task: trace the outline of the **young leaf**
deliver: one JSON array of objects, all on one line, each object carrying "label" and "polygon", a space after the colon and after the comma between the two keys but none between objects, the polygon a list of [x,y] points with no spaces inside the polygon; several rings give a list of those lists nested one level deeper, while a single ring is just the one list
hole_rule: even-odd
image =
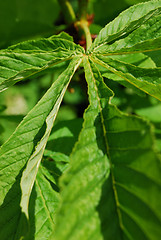
[{"label": "young leaf", "polygon": [[[122,62],[129,63],[142,68],[155,68],[156,66],[154,62],[153,62],[151,58],[142,53],[137,53],[133,54],[117,55],[109,56],[114,60],[118,60]],[[103,76],[111,80],[117,81],[119,83],[127,88],[131,88],[134,92],[140,96],[144,96],[146,95],[145,92],[144,92],[130,83],[128,82],[123,78],[118,75],[115,74],[115,72],[112,72],[106,68],[102,67],[101,65],[97,65],[102,75]]]},{"label": "young leaf", "polygon": [[[97,63],[104,67],[109,71],[113,73],[117,76],[128,82],[139,89],[160,100],[161,102],[161,68],[141,68],[115,59],[114,61],[111,57],[102,56],[104,57],[98,56],[98,58],[94,60]],[[115,80],[115,77],[112,75],[109,76],[114,78],[112,79]],[[108,77],[108,72],[106,76]]]},{"label": "young leaf", "polygon": [[[77,143],[71,156],[71,167],[64,175],[61,180],[62,188],[62,201],[56,224],[55,232],[50,239],[62,240],[87,239],[137,239],[151,239],[158,240],[161,233],[160,225],[161,223],[161,215],[158,210],[161,206],[161,196],[160,198],[161,184],[160,176],[161,172],[161,162],[154,150],[153,145],[154,145],[151,128],[149,124],[138,117],[125,115],[113,106],[108,103],[111,92],[105,85],[99,72],[93,63],[89,60],[85,58],[84,63],[89,89],[90,106],[87,110],[84,116],[85,121]],[[99,203],[101,191],[102,191],[101,201]],[[107,179],[103,187],[102,185],[105,179]]]},{"label": "young leaf", "polygon": [[85,50],[79,46],[72,42],[66,34],[59,34],[61,35],[51,37],[47,39],[44,39],[28,41],[12,46],[5,50],[0,50],[0,68],[1,66],[0,75],[0,92],[19,81],[34,75],[52,67],[54,65],[72,58],[76,55],[80,55]]},{"label": "young leaf", "polygon": [[[129,8],[123,12],[114,20],[105,26],[100,32],[98,36],[94,42],[91,47],[90,52],[97,51],[99,51],[99,48],[112,42],[127,35],[131,32],[138,28],[142,25],[147,23],[146,22],[152,17],[159,16],[159,21],[160,20],[160,16],[159,15],[161,10],[161,2],[160,0],[158,1],[151,1],[133,6]],[[141,30],[143,29],[140,29],[140,36],[144,37],[144,41],[145,41],[144,34],[149,40],[149,32],[150,34],[150,38],[155,38],[158,36],[153,35],[151,31],[146,28],[146,29],[143,28],[144,32],[143,36],[142,34],[141,36]],[[152,29],[157,33],[157,29],[160,25],[160,23],[154,24],[153,19],[152,21],[152,25],[153,25]],[[129,37],[131,41],[129,42],[133,43],[133,38]],[[142,39],[138,39],[138,35],[135,40],[140,40],[140,43]],[[149,28],[150,30],[150,26],[148,26]],[[121,43],[120,46],[122,47]]]}]

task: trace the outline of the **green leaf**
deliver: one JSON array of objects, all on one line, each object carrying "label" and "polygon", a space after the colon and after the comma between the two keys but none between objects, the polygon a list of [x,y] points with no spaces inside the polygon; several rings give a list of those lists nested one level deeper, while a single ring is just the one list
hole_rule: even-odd
[{"label": "green leaf", "polygon": [[[33,235],[35,240],[44,239],[48,239],[49,235],[52,233],[54,225],[55,225],[55,219],[58,206],[59,202],[59,193],[53,189],[50,183],[47,179],[44,173],[42,166],[40,166],[35,182],[31,196],[29,207],[29,232],[25,238],[25,240],[29,240],[33,239]],[[48,176],[53,177],[49,174],[48,172]]]},{"label": "green leaf", "polygon": [[158,104],[156,105],[143,108],[139,108],[134,111],[137,113],[137,114],[146,118],[153,122],[157,122],[160,123],[161,121],[161,104]]},{"label": "green leaf", "polygon": [[[35,180],[40,163],[48,140],[50,134],[56,117],[61,103],[66,90],[72,75],[71,75],[66,85],[65,85],[56,101],[54,106],[52,110],[46,119],[46,129],[45,133],[42,138],[39,142],[34,152],[28,161],[26,168],[23,172],[21,180],[21,183],[22,197],[20,205],[22,209],[22,210],[26,215],[28,218],[28,205],[30,196]],[[62,80],[63,79],[59,79],[60,83]]]},{"label": "green leaf", "polygon": [[[123,80],[128,82],[139,89],[160,100],[161,102],[161,68],[142,68],[116,60],[111,59],[113,58],[102,56],[104,57],[98,56],[97,60],[95,57],[94,62],[95,60],[97,64],[99,64],[105,68],[109,71],[113,73],[120,78],[124,79]],[[114,78],[113,79],[114,81],[115,79],[116,78],[112,76],[114,75],[109,75]],[[107,76],[108,78],[108,73]]]},{"label": "green leaf", "polygon": [[[47,239],[51,233],[55,224],[55,217],[57,213],[57,208],[60,198],[58,193],[59,189],[58,184],[59,177],[61,176],[62,172],[68,168],[69,156],[56,151],[60,151],[64,152],[64,147],[62,150],[62,145],[68,146],[68,152],[72,147],[78,136],[77,136],[80,130],[82,123],[82,119],[77,119],[73,120],[60,122],[53,127],[53,134],[49,137],[52,142],[52,150],[45,150],[43,162],[40,165],[33,189],[31,195],[29,205],[29,235],[25,236],[25,240],[31,240],[34,235],[36,240],[38,240],[42,238]],[[64,141],[60,146],[59,139],[63,139]]]},{"label": "green leaf", "polygon": [[[109,56],[114,60],[118,60],[122,62],[129,63],[135,65],[139,67],[146,68],[155,68],[156,66],[154,62],[153,62],[151,58],[142,53],[137,53],[133,54],[117,55]],[[103,74],[101,75],[111,80],[117,81],[119,83],[124,86],[128,88],[130,88],[137,94],[141,96],[145,96],[145,93],[141,90],[136,87],[128,82],[118,75],[117,75],[113,72],[112,72],[106,68],[102,67],[99,64],[98,67],[101,72]]]},{"label": "green leaf", "polygon": [[161,162],[154,150],[154,141],[150,124],[138,117],[126,115],[122,113],[114,106],[109,104],[108,101],[112,94],[103,82],[101,75],[94,64],[90,60],[84,59],[85,70],[89,88],[90,107],[86,111],[84,117],[85,121],[77,143],[71,156],[71,165],[69,169],[63,176],[61,180],[62,194],[62,202],[57,217],[55,231],[50,239],[58,240],[91,239],[128,239],[132,240],[136,239],[151,239],[158,240],[161,234],[161,213],[157,210],[161,208],[161,182],[160,178],[161,170]]},{"label": "green leaf", "polygon": [[[22,235],[23,225],[23,220],[24,216],[25,215],[21,214],[19,205],[20,199],[20,178],[24,167],[27,161],[29,161],[29,165],[34,167],[34,164],[38,166],[41,159],[42,155],[37,155],[39,154],[38,150],[43,151],[45,147],[41,145],[49,131],[51,127],[48,121],[53,108],[57,108],[61,102],[60,96],[62,96],[70,81],[74,73],[82,60],[80,57],[75,57],[71,62],[68,67],[53,84],[47,92],[34,108],[29,113],[20,124],[8,141],[0,148],[0,197],[1,195],[0,201],[2,205],[3,212],[0,216],[0,236],[3,235],[3,240],[8,239],[8,236],[16,236]],[[28,199],[36,176],[37,170],[33,167],[34,171],[30,173],[27,172],[28,166],[26,172],[30,175],[32,182],[30,182],[30,186],[26,185],[22,191],[23,197],[26,192],[28,192],[28,197],[25,204],[28,204]],[[46,119],[47,117],[47,128],[46,132],[43,138],[42,133],[42,128]],[[42,135],[42,140],[37,144],[37,147],[34,152],[35,145],[38,140]],[[10,227],[6,226],[6,221],[10,221]],[[13,210],[13,205],[17,205],[17,207]],[[23,205],[23,210],[26,209],[26,205]],[[34,163],[28,160],[33,159]],[[17,230],[15,233],[15,225]]]},{"label": "green leaf", "polygon": [[[65,93],[68,85],[74,73],[73,68],[74,66],[74,70],[76,70],[82,60],[83,59],[78,60],[78,59],[74,61],[75,66],[71,63],[70,69],[66,76],[65,81],[66,83],[59,96],[55,102],[54,106],[52,110],[46,119],[46,130],[43,136],[37,145],[34,152],[33,153],[28,161],[26,168],[23,172],[21,180],[21,184],[22,196],[20,205],[22,209],[22,212],[24,212],[28,219],[28,207],[30,195],[32,190],[40,163],[50,134],[56,117],[61,103]],[[63,82],[63,78],[59,77],[59,82]],[[62,76],[64,79],[64,74]]]},{"label": "green leaf", "polygon": [[[91,69],[88,60],[84,59],[84,65],[86,72],[86,76],[89,87],[88,89],[90,104],[84,115],[84,119],[83,128],[81,132],[77,143],[70,157],[70,168],[63,176],[61,182],[61,187],[63,188],[62,195],[62,203],[57,216],[55,232],[51,238],[57,240],[78,239],[102,239],[101,237],[100,222],[98,214],[95,210],[100,198],[102,185],[109,173],[109,163],[107,157],[108,148],[107,150],[105,133],[103,128],[102,109],[100,102],[107,101],[112,96],[112,92],[109,89],[106,93],[103,88],[102,82],[100,82],[98,78],[99,74],[96,69]],[[102,95],[98,97],[97,87],[97,83],[101,89],[100,93]]]},{"label": "green leaf", "polygon": [[[132,36],[127,37],[127,44],[129,43],[133,44],[133,40],[135,42],[139,40],[141,43],[143,37],[144,41],[150,39],[154,39],[160,36],[160,16],[159,16],[161,9],[161,2],[160,0],[158,1],[152,1],[136,5],[129,8],[123,12],[114,20],[105,26],[100,32],[98,36],[94,42],[91,47],[90,52],[92,51],[96,52],[98,51],[102,52],[105,51],[100,49],[107,45],[107,49],[111,47],[106,44],[112,43],[112,42],[129,34],[133,31],[138,28],[136,36],[134,39],[131,38]],[[126,43],[126,40],[124,44],[124,38],[121,43],[118,42],[117,45],[119,48],[123,48]],[[159,42],[158,40],[156,44],[160,46]],[[154,32],[156,33],[156,37],[153,33]],[[145,26],[149,28],[145,29]],[[143,29],[143,34],[141,34],[141,33]],[[148,45],[150,43],[147,43],[147,47]],[[158,34],[157,31],[157,30],[159,30]],[[151,28],[152,30],[148,30]],[[152,25],[152,28],[151,27],[150,25]]]},{"label": "green leaf", "polygon": [[150,57],[155,63],[157,67],[161,67],[161,60],[160,56],[161,54],[161,50],[157,50],[159,51],[147,52],[146,51],[146,55]]},{"label": "green leaf", "polygon": [[[77,141],[78,137],[79,134],[82,126],[82,122],[83,120],[79,118],[80,119],[75,119],[71,120],[61,121],[54,125],[51,135],[50,135],[46,149],[51,151],[61,153],[69,156],[71,153],[76,141]],[[45,156],[47,156],[45,150]],[[62,147],[63,145],[63,149]]]},{"label": "green leaf", "polygon": [[161,17],[160,13],[158,13],[159,15],[151,17],[151,18],[134,31],[126,37],[120,40],[114,42],[113,44],[109,45],[106,44],[99,47],[98,48],[95,53],[99,54],[100,53],[104,55],[110,55],[127,54],[141,52],[151,52],[161,50]]},{"label": "green leaf", "polygon": [[104,239],[122,239],[122,238],[134,240],[135,239],[151,239],[158,240],[161,233],[161,215],[158,210],[161,206],[161,197],[160,193],[161,189],[161,182],[160,178],[161,170],[161,162],[155,151],[152,130],[149,124],[141,119],[133,116],[129,116],[121,113],[113,106],[109,106],[109,110],[104,113],[109,116],[105,124],[107,132],[109,147],[109,152],[112,165],[111,170],[111,177],[106,182],[102,194],[102,198],[98,208],[102,222],[102,228]]},{"label": "green leaf", "polygon": [[83,48],[77,45],[67,38],[67,34],[59,34],[61,35],[51,37],[47,39],[42,39],[38,40],[28,41],[12,46],[5,50],[0,50],[0,68],[1,66],[0,75],[0,92],[19,81],[30,77],[52,67],[54,65],[72,58],[76,55],[82,55],[83,51]]},{"label": "green leaf", "polygon": [[[31,155],[34,145],[37,141],[35,137],[39,132],[43,125],[47,116],[48,116],[52,109],[55,104],[56,104],[59,97],[67,86],[74,73],[81,61],[80,57],[75,57],[69,66],[60,76],[53,84],[51,87],[43,97],[38,103],[28,114],[20,124],[8,141],[0,148],[0,186],[1,204],[3,201],[4,197],[15,181],[15,178],[23,167],[24,165]],[[9,173],[13,173],[11,174],[8,176]]]},{"label": "green leaf", "polygon": [[139,67],[146,68],[155,68],[156,66],[155,62],[149,57],[147,56],[143,53],[136,53],[132,54],[127,54],[115,55],[111,55],[110,58],[112,58],[114,61],[115,59],[123,62],[132,64]]}]

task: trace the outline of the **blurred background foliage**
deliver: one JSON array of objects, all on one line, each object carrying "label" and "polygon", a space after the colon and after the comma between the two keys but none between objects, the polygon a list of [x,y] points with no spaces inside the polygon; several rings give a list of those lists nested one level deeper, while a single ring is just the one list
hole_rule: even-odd
[{"label": "blurred background foliage", "polygon": [[[2,49],[12,44],[31,39],[37,39],[43,37],[48,37],[54,34],[58,34],[61,30],[68,32],[75,37],[75,30],[66,24],[57,0],[0,0],[0,48]],[[54,68],[54,72],[48,72],[42,76],[17,83],[16,85],[1,93],[0,94],[0,146],[6,141],[26,114],[30,111],[66,66],[64,63]],[[87,87],[81,67],[75,75],[66,93],[57,118],[56,124],[58,132],[65,133],[70,140],[64,149],[64,154],[69,154],[78,136],[81,126],[83,113],[88,104]],[[105,82],[115,93],[112,103],[117,105],[119,109],[126,113],[138,115],[147,119],[152,122],[157,140],[158,151],[161,147],[161,103],[157,100],[147,95],[141,95],[133,90],[109,79],[105,77]],[[96,36],[102,27],[104,27],[108,22],[113,20],[119,13],[134,4],[145,1],[137,0],[90,0],[88,8],[89,16],[92,16],[93,21],[90,26],[91,33]],[[161,66],[160,53],[147,54],[151,58],[157,66]],[[46,152],[46,156],[50,155],[51,143],[53,139],[51,134]],[[70,0],[71,3],[76,13],[78,12],[77,0]],[[57,143],[56,148],[60,151],[58,137],[55,137]],[[81,39],[76,39],[77,43],[80,43]],[[73,131],[72,135],[68,133]],[[62,135],[61,138],[66,135]]]}]

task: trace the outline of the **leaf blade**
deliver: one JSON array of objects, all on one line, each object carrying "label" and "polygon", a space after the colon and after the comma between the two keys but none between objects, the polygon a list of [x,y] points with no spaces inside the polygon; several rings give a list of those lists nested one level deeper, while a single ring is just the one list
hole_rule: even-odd
[{"label": "leaf blade", "polygon": [[27,240],[31,239],[34,234],[35,240],[37,240],[41,238],[47,239],[51,233],[55,224],[55,217],[60,199],[59,197],[59,193],[55,191],[52,187],[50,183],[46,178],[42,170],[42,166],[39,167],[38,174],[37,174],[34,186],[31,196],[29,208],[29,220],[30,230],[26,237],[25,235],[25,240]]},{"label": "leaf blade", "polygon": [[157,51],[161,49],[161,22],[161,18],[160,14],[156,15],[152,17],[138,28],[124,38],[116,41],[112,44],[111,45],[105,44],[101,46],[94,52],[95,54],[112,55],[132,54],[133,53],[145,53]]},{"label": "leaf blade", "polygon": [[[161,101],[161,93],[160,95],[161,89],[161,68],[141,68],[118,60],[103,56],[104,57],[99,56],[99,57],[93,59],[95,62],[103,66],[108,71],[113,73],[120,78],[121,78],[129,83],[134,86],[148,94],[156,98]],[[113,78],[113,80],[117,80],[110,74],[109,76]],[[104,75],[108,77],[108,72]]]},{"label": "leaf blade", "polygon": [[[61,240],[70,239],[102,239],[101,232],[99,226],[99,219],[98,214],[95,209],[99,201],[102,185],[109,173],[109,165],[107,157],[107,147],[104,138],[97,138],[96,130],[102,136],[104,136],[104,132],[102,128],[100,113],[100,104],[98,98],[97,91],[95,88],[94,78],[93,74],[98,74],[95,72],[93,73],[89,67],[88,59],[84,58],[84,64],[87,81],[90,87],[88,89],[90,104],[84,115],[84,119],[83,128],[81,132],[77,143],[71,155],[71,167],[62,178],[61,183],[63,189],[62,194],[62,203],[57,219],[55,231],[51,239]],[[109,90],[107,97],[108,98],[112,97],[112,92]]]},{"label": "leaf blade", "polygon": [[[89,59],[91,72],[89,69],[89,61],[84,62],[86,71],[90,72],[90,79],[86,74],[90,88],[90,100],[93,99],[92,106],[93,109],[102,108],[102,118],[99,114],[100,119],[104,118],[104,121],[98,121],[99,125],[95,123],[95,136],[94,129],[92,133],[93,140],[97,139],[97,148],[102,149],[104,154],[108,155],[106,170],[108,172],[104,187],[102,189],[103,180],[97,189],[97,194],[95,195],[96,190],[94,179],[93,184],[89,183],[93,173],[95,179],[99,175],[97,167],[94,172],[91,172],[90,163],[92,163],[94,154],[96,148],[94,148],[92,153],[88,150],[87,142],[90,138],[91,124],[86,125],[88,121],[93,124],[92,115],[88,115],[90,108],[86,111],[84,125],[77,144],[71,156],[71,167],[62,179],[62,203],[58,214],[57,223],[55,230],[55,239],[53,234],[50,239],[63,240],[72,239],[115,239],[120,240],[124,238],[132,240],[136,238],[141,239],[158,239],[160,235],[161,214],[157,210],[160,206],[160,197],[161,181],[159,177],[161,172],[161,162],[154,149],[154,140],[152,136],[152,130],[150,124],[140,118],[123,114],[115,107],[107,102],[111,95],[110,91],[102,81],[102,78],[95,65]],[[131,192],[129,196],[125,195],[120,189],[122,185]],[[84,155],[84,160],[81,154],[82,138],[84,145],[84,151],[89,153]],[[80,168],[86,168],[86,172],[79,176]],[[86,182],[82,183],[82,175],[86,177]],[[98,104],[96,95],[96,91],[100,99]],[[76,161],[77,153],[79,156],[79,162]],[[104,127],[104,131],[100,130],[100,125]],[[105,138],[108,141],[105,148]],[[86,187],[91,184],[90,190]],[[88,135],[84,132],[88,129]],[[90,197],[91,191],[93,191],[92,197]],[[102,196],[99,204],[101,191]],[[103,160],[99,157],[100,163]],[[87,164],[87,159],[91,162]],[[130,173],[126,169],[131,169]],[[106,132],[106,138],[103,137]],[[93,83],[89,80],[93,79]],[[87,190],[88,194],[84,194]],[[100,140],[102,145],[100,147]],[[150,201],[148,197],[150,194]]]},{"label": "leaf blade", "polygon": [[[21,180],[21,184],[22,196],[20,205],[22,209],[22,212],[24,212],[28,219],[28,207],[30,195],[34,184],[39,166],[44,153],[45,148],[52,129],[53,125],[59,109],[61,103],[69,83],[74,73],[80,64],[82,60],[81,58],[78,62],[74,61],[75,66],[74,71],[72,66],[71,68],[73,72],[70,70],[70,77],[67,82],[67,83],[62,90],[52,110],[46,119],[46,129],[45,133],[39,142],[35,149],[34,153],[33,153],[28,161],[26,168],[23,172]],[[58,81],[62,81],[61,77]]]},{"label": "leaf blade", "polygon": [[[113,202],[115,206],[112,209],[112,204],[105,214],[105,208],[101,209],[100,215],[102,214],[104,219],[102,219],[102,227],[104,231],[103,235],[105,239],[122,239],[123,237],[131,240],[136,238],[145,239],[158,239],[160,235],[161,214],[157,210],[160,206],[160,201],[161,197],[160,192],[161,186],[161,182],[159,177],[161,172],[161,160],[155,150],[152,129],[148,122],[137,117],[123,114],[114,106],[102,101],[104,122],[109,149],[109,157],[111,173],[105,184],[106,186],[102,195],[104,195],[101,200],[106,204],[109,200],[109,194],[113,191]],[[111,221],[111,216],[114,214],[119,219],[116,231],[116,222]],[[103,227],[110,223],[108,231]],[[118,231],[118,229],[121,229],[120,236],[115,235]],[[124,191],[119,189],[124,186]],[[125,195],[125,189],[129,191]],[[106,191],[108,187],[110,193]],[[151,199],[149,201],[149,194]],[[102,208],[101,203],[99,207]],[[97,85],[100,91],[99,85]]]},{"label": "leaf blade", "polygon": [[83,48],[74,44],[71,40],[67,39],[66,34],[59,34],[61,35],[51,37],[47,39],[44,39],[28,41],[12,46],[5,50],[0,50],[0,63],[1,67],[0,76],[0,92],[19,81],[25,79],[45,70],[48,69],[57,64],[72,58],[76,55],[81,55],[83,52]]},{"label": "leaf blade", "polygon": [[[21,210],[20,205],[20,199],[21,195],[20,182],[22,172],[27,161],[31,156],[35,146],[35,141],[37,141],[35,137],[39,132],[43,125],[47,116],[48,116],[52,110],[53,106],[59,98],[60,101],[59,97],[68,85],[73,75],[81,61],[80,57],[75,57],[71,62],[68,67],[53,84],[51,87],[43,97],[38,103],[29,113],[20,124],[16,130],[7,142],[1,147],[0,152],[0,181],[1,209],[3,209],[2,213],[3,213],[0,217],[0,236],[2,235],[4,239],[8,239],[8,234],[12,238],[18,239],[26,234],[26,221],[27,219],[25,215]],[[6,226],[6,222],[10,222],[9,231],[7,230]],[[34,177],[32,183],[33,185],[36,175],[34,171]],[[47,128],[47,138],[48,136],[48,132],[51,129]],[[33,187],[30,184],[30,193]],[[13,205],[16,205],[15,210],[13,210]],[[43,136],[43,132],[42,132],[40,136]],[[40,162],[41,155],[38,160]],[[38,142],[38,146],[40,145]],[[24,204],[23,207],[24,210]]]},{"label": "leaf blade", "polygon": [[92,45],[90,51],[94,51],[98,48],[109,43],[110,42],[114,41],[119,38],[129,33],[137,28],[138,28],[154,15],[158,14],[158,10],[160,13],[161,1],[152,1],[145,3],[141,3],[133,6],[123,12],[114,20],[105,26],[100,32],[98,36]]},{"label": "leaf blade", "polygon": [[[32,152],[34,145],[34,140],[39,131],[42,127],[45,120],[52,108],[63,88],[69,81],[73,75],[79,61],[81,61],[80,57],[76,57],[69,66],[53,84],[44,96],[38,103],[30,112],[24,119],[10,138],[0,149],[1,156],[0,157],[0,162],[1,176],[0,174],[1,184],[0,188],[1,196],[1,204],[5,196],[8,191],[14,182],[15,178],[23,167],[27,160],[30,156]],[[8,174],[13,173],[7,177],[6,174],[5,169],[8,169]],[[61,80],[62,82],[58,81]]]}]

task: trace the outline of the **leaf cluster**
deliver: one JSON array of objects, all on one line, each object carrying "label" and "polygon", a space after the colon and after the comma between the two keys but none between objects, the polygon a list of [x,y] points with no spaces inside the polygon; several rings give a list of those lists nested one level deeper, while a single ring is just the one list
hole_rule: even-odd
[{"label": "leaf cluster", "polygon": [[[63,32],[48,38],[42,38],[18,43],[0,51],[0,92],[23,80],[31,79],[51,73],[60,68],[61,73],[53,80],[51,86],[31,110],[24,117],[20,116],[19,121],[22,120],[12,134],[0,149],[0,239],[6,240],[11,239],[23,239],[27,240],[36,239],[65,240],[116,239],[145,239],[158,240],[161,235],[161,194],[161,180],[160,141],[158,136],[157,145],[153,133],[160,134],[161,84],[161,61],[158,57],[161,50],[161,0],[136,4],[124,11],[102,29],[95,40],[86,50],[78,44],[74,43],[72,37]],[[83,76],[84,71],[88,90],[88,98],[89,104],[83,115],[83,119],[76,119],[68,121],[61,121],[54,125],[61,104],[69,86],[73,76]],[[128,108],[130,100],[132,105],[138,106],[129,111],[120,111]],[[0,112],[5,111],[5,106],[0,105]],[[6,116],[1,115],[0,119],[8,120]],[[0,124],[0,132],[3,132],[3,124]],[[155,124],[155,128],[151,125],[150,120]],[[88,45],[88,33],[85,32]]]}]

